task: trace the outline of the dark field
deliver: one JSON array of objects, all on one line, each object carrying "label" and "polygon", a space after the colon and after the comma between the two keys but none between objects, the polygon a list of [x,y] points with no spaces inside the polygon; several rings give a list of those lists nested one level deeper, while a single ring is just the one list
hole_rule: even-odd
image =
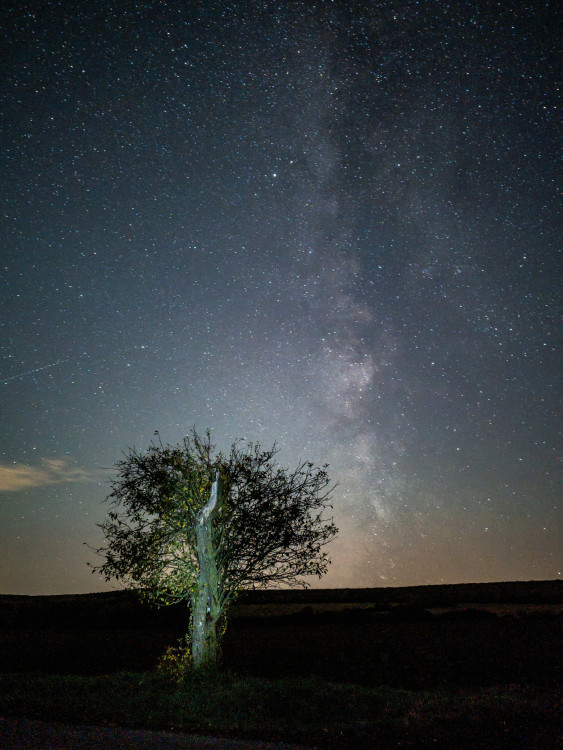
[{"label": "dark field", "polygon": [[[277,591],[249,593],[234,607],[224,640],[223,663],[225,668],[238,674],[273,678],[316,675],[332,681],[420,689],[448,686],[485,686],[501,684],[560,685],[562,587],[561,581],[514,584],[486,584],[454,587],[416,587],[412,589]],[[0,597],[0,672],[35,671],[63,674],[102,674],[119,671],[143,671],[152,669],[168,645],[175,645],[187,629],[188,611],[184,606],[156,609],[140,604],[132,593],[122,591],[103,594],[51,597]]]},{"label": "dark field", "polygon": [[[532,702],[544,701],[546,727],[537,726],[543,743],[549,743],[545,732],[553,732],[555,696],[561,684],[561,636],[562,582],[542,582],[425,587],[396,589],[252,592],[242,597],[232,613],[224,641],[223,668],[240,678],[313,678],[332,683],[424,692],[499,691],[506,697],[507,691],[526,691]],[[189,614],[184,606],[154,610],[140,604],[128,591],[103,594],[56,597],[0,597],[0,672],[88,675],[106,675],[119,672],[141,673],[151,671],[168,645],[175,645],[186,629]],[[539,723],[537,710],[527,723],[527,742],[534,746],[534,722]]]},{"label": "dark field", "polygon": [[[485,686],[510,683],[554,686],[560,682],[560,617],[542,612],[520,615],[488,615],[471,610],[442,615],[424,615],[424,611],[407,610],[385,618],[369,611],[348,610],[343,612],[316,614],[305,612],[286,616],[231,620],[224,639],[223,662],[225,668],[238,674],[273,678],[318,675],[330,681],[420,689],[448,686]],[[175,645],[183,633],[181,628],[133,625],[111,628],[85,624],[80,627],[53,624],[43,627],[39,623],[30,627],[3,630],[0,636],[0,672],[26,671],[65,674],[104,674],[119,671],[144,671],[152,669],[168,645]]]}]

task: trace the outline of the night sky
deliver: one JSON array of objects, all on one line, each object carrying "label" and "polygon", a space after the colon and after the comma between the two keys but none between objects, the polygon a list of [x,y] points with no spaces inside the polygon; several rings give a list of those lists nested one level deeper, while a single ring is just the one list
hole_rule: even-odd
[{"label": "night sky", "polygon": [[558,476],[557,240],[556,3],[475,0],[466,2],[204,2],[16,0],[2,4],[0,324],[0,592],[26,594],[81,593],[109,588],[85,563],[96,559],[84,542],[99,547],[112,466],[128,447],[147,448],[157,429],[164,442],[176,443],[195,426],[226,452],[237,437],[280,448],[278,461],[291,469],[301,459],[330,465],[338,536],[328,549],[334,562],[318,586],[363,587],[556,578],[561,572]]}]

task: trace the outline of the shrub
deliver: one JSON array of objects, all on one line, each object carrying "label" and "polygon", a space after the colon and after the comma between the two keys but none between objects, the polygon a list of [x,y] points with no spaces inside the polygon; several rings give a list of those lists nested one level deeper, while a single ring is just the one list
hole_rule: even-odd
[{"label": "shrub", "polygon": [[184,637],[178,641],[179,646],[169,646],[157,664],[157,672],[169,680],[178,685],[183,684],[192,671],[193,664],[191,650]]}]

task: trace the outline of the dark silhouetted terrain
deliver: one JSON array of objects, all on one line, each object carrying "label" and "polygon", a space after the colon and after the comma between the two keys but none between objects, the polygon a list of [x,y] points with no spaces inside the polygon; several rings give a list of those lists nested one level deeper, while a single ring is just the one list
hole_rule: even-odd
[{"label": "dark silhouetted terrain", "polygon": [[[423,689],[444,686],[483,686],[501,684],[555,685],[560,683],[561,612],[563,601],[563,584],[559,581],[471,584],[373,589],[270,590],[243,593],[232,610],[223,648],[224,666],[238,674],[267,677],[317,675],[333,681]],[[0,596],[0,672],[45,672],[65,674],[102,674],[120,671],[140,671],[151,669],[168,645],[174,645],[187,629],[189,613],[185,605],[157,609],[141,603],[133,592],[119,591],[95,594],[59,596]]]}]

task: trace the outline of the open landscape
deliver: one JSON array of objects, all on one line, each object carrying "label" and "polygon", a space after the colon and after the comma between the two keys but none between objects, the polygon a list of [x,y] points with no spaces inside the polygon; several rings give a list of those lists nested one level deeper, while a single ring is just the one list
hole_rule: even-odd
[{"label": "open landscape", "polygon": [[128,591],[50,597],[0,596],[0,714],[46,720],[150,728],[301,743],[319,747],[372,747],[377,740],[385,747],[445,746],[555,748],[559,724],[557,696],[561,681],[560,665],[562,590],[561,581],[370,589],[269,590],[244,593],[233,607],[224,640],[221,675],[189,681],[180,688],[154,670],[166,647],[176,645],[187,629],[188,612],[185,606],[150,609]]}]

